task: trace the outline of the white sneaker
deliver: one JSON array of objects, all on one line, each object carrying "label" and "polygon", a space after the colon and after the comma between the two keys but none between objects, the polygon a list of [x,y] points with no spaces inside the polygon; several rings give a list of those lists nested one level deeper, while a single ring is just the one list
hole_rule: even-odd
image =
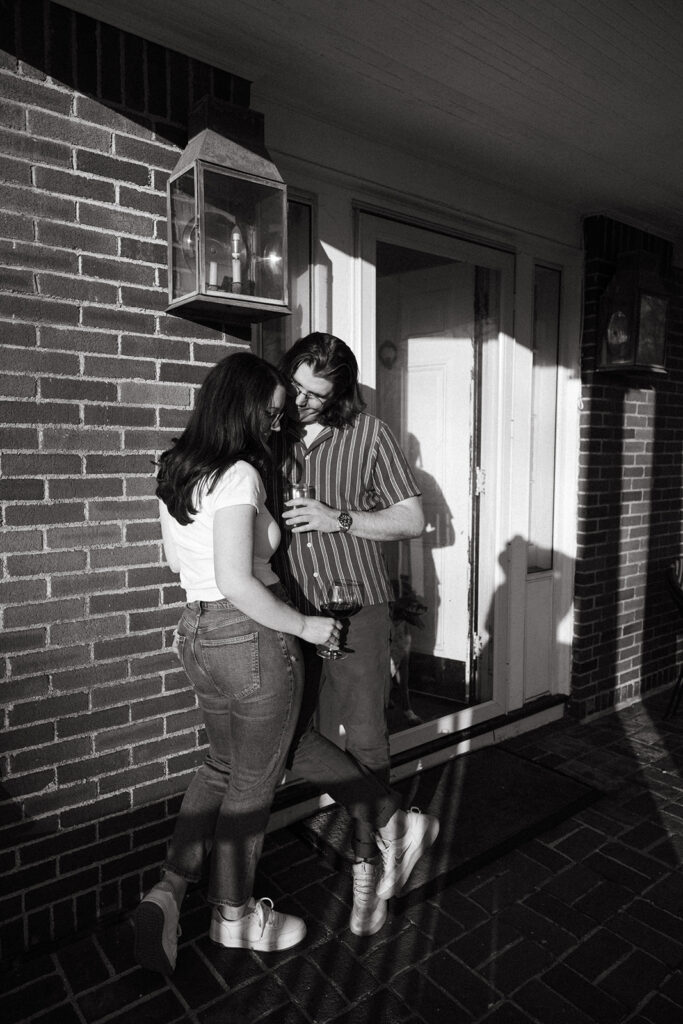
[{"label": "white sneaker", "polygon": [[173,894],[169,891],[155,886],[142,900],[134,912],[135,943],[134,950],[135,958],[140,965],[149,970],[157,971],[165,975],[169,975],[175,970],[177,954],[177,940],[181,932],[178,924],[179,916],[179,909]]},{"label": "white sneaker", "polygon": [[360,936],[372,935],[379,931],[385,922],[387,915],[387,904],[385,900],[378,897],[376,890],[380,872],[380,865],[365,861],[353,863],[353,906],[350,921],[350,929],[353,934]]},{"label": "white sneaker", "polygon": [[288,949],[303,940],[306,934],[306,927],[304,921],[296,916],[274,912],[272,900],[264,898],[257,901],[250,900],[251,909],[241,918],[231,921],[224,918],[218,907],[214,908],[211,919],[209,936],[213,941],[225,947],[234,948],[245,948],[264,952]]},{"label": "white sneaker", "polygon": [[374,834],[381,854],[383,866],[382,878],[377,887],[377,896],[386,901],[400,892],[421,855],[434,843],[439,831],[439,822],[437,818],[420,812],[418,808],[412,808],[406,815],[406,829],[405,834],[394,840],[383,839],[380,833]]}]

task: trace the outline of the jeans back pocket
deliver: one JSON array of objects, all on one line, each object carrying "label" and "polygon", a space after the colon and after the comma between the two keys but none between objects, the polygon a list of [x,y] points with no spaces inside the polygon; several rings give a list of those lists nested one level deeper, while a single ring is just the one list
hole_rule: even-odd
[{"label": "jeans back pocket", "polygon": [[[198,655],[201,667],[210,680],[217,693],[232,700],[242,700],[257,693],[261,687],[258,633],[256,631],[240,635],[213,639],[197,638]],[[201,688],[197,687],[201,697]]]}]

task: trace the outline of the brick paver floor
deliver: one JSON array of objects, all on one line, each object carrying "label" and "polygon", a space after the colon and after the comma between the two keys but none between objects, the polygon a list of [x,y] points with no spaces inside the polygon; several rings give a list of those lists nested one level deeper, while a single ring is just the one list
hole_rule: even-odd
[{"label": "brick paver floor", "polygon": [[683,806],[683,712],[670,723],[662,720],[667,694],[585,724],[564,720],[505,743],[506,748],[596,786],[603,795],[592,806],[423,901],[394,901],[387,924],[374,938],[358,939],[349,932],[350,877],[333,869],[289,829],[268,836],[258,892],[273,894],[280,908],[303,914],[310,930],[304,945],[287,953],[266,955],[221,949],[207,939],[208,912],[197,894],[187,901],[181,920],[183,931],[176,973],[168,980],[139,968],[132,959],[131,927],[127,920],[19,964],[1,977],[0,1008],[4,1024],[30,1020],[47,1024],[191,1024],[391,1024],[446,1021],[469,1024],[678,1024],[683,1020]]}]

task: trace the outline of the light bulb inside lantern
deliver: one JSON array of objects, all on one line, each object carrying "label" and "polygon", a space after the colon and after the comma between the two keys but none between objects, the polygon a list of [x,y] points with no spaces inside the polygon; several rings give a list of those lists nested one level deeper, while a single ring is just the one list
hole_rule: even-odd
[{"label": "light bulb inside lantern", "polygon": [[270,236],[264,247],[262,261],[273,271],[277,270],[282,261],[281,239],[276,236]]},{"label": "light bulb inside lantern", "polygon": [[234,225],[230,236],[232,275],[232,292],[240,292],[242,287],[242,268],[241,263],[244,249],[242,235],[237,224]]}]

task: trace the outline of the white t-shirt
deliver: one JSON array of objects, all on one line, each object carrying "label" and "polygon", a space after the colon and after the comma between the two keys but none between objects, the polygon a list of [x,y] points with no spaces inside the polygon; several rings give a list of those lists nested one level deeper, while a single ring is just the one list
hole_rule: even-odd
[{"label": "white t-shirt", "polygon": [[258,471],[246,461],[236,461],[218,480],[209,494],[205,484],[195,491],[192,503],[198,510],[189,525],[181,525],[169,515],[169,525],[180,563],[180,579],[188,601],[211,601],[225,599],[217,586],[214,569],[213,523],[216,512],[225,507],[248,504],[253,505],[257,512],[254,529],[253,564],[253,576],[267,586],[279,582],[269,563],[280,542],[280,529],[265,505],[265,489]]}]

